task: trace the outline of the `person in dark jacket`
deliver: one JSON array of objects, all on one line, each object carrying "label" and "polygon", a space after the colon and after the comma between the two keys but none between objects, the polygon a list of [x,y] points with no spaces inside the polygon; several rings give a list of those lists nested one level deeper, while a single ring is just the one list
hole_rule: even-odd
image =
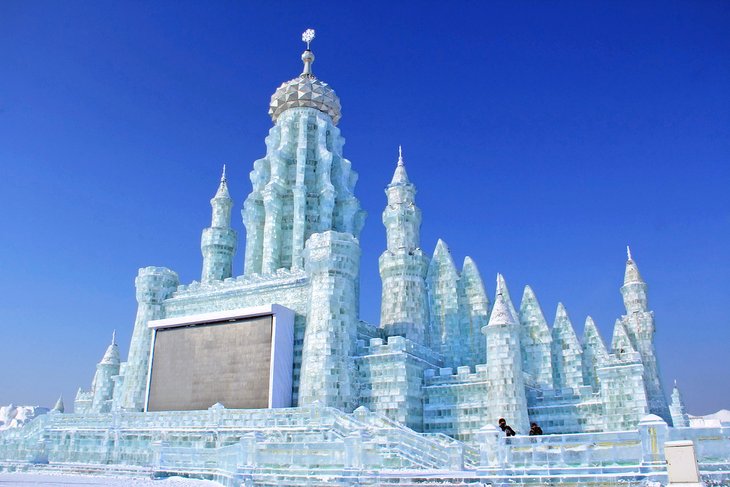
[{"label": "person in dark jacket", "polygon": [[529,433],[530,436],[544,435],[542,430],[537,423],[533,422],[532,421]]},{"label": "person in dark jacket", "polygon": [[504,418],[500,418],[498,422],[501,429],[505,434],[508,437],[515,436],[516,434],[514,430],[508,425],[507,424],[505,419]]}]

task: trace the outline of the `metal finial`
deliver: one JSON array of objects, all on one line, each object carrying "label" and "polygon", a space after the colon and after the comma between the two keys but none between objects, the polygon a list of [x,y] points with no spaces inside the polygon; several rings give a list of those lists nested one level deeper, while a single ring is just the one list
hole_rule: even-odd
[{"label": "metal finial", "polygon": [[226,164],[224,164],[223,167],[221,179],[221,182],[226,182]]},{"label": "metal finial", "polygon": [[310,45],[311,41],[315,38],[315,30],[310,28],[306,30],[305,30],[302,35],[302,41],[306,43],[307,47],[307,50],[310,50]]},{"label": "metal finial", "polygon": [[306,43],[307,47],[301,58],[304,63],[304,68],[301,77],[310,78],[314,78],[312,71],[312,64],[314,61],[315,57],[313,53],[310,49],[310,42],[314,39],[315,35],[315,31],[312,29],[307,29],[302,35],[302,40]]},{"label": "metal finial", "polygon": [[404,166],[403,156],[402,155],[402,147],[403,146],[399,145],[399,153],[398,162],[398,166]]},{"label": "metal finial", "polygon": [[626,250],[627,248],[627,256],[628,260],[632,260],[632,257],[630,248],[627,244]]}]

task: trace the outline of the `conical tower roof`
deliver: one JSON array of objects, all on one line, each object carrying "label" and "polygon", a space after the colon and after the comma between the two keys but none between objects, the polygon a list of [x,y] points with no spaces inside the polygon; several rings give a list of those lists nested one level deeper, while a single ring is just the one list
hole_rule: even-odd
[{"label": "conical tower roof", "polygon": [[226,170],[226,166],[224,163],[221,177],[219,186],[215,195],[213,199],[226,199],[230,200],[231,198],[228,189],[227,185]]},{"label": "conical tower roof", "polygon": [[627,258],[624,281],[624,285],[635,283],[644,283],[637,266],[635,262],[632,258],[631,251],[629,246],[627,246]]},{"label": "conical tower roof", "polygon": [[100,363],[103,364],[109,364],[116,365],[120,363],[120,356],[118,347],[116,341],[115,330],[112,337],[112,342],[107,349]]},{"label": "conical tower roof", "polygon": [[59,397],[54,406],[52,410],[52,411],[56,411],[62,413],[65,411],[65,408],[62,396],[59,396]]},{"label": "conical tower roof", "polygon": [[399,155],[397,165],[392,179],[390,185],[401,185],[410,184],[410,183],[405,167],[402,154],[402,148],[403,147],[399,146]]},{"label": "conical tower roof", "polygon": [[513,316],[518,316],[517,311],[510,297],[509,291],[504,278],[502,274],[498,272],[497,279],[496,294],[502,294]]},{"label": "conical tower roof", "polygon": [[498,275],[498,289],[495,298],[495,302],[490,317],[489,321],[487,326],[512,325],[516,325],[517,321],[513,312],[503,293],[499,287],[499,279],[502,275]]}]

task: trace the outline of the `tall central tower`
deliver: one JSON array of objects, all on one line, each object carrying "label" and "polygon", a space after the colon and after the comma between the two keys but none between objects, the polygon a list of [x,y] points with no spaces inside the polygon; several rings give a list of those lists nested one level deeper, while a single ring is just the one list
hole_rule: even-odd
[{"label": "tall central tower", "polygon": [[308,45],[315,35],[309,29],[303,37],[308,46],[302,55],[304,70],[299,76],[282,84],[272,96],[269,113],[274,123],[266,140],[267,153],[265,157],[256,161],[250,174],[253,190],[246,199],[242,213],[247,236],[245,254],[245,275],[274,273],[278,269],[304,269],[303,254],[306,242],[313,234],[332,230],[348,233],[357,238],[364,222],[364,214],[353,192],[357,179],[357,173],[351,169],[351,162],[342,156],[342,148],[345,141],[336,125],[341,118],[341,107],[339,99],[331,87],[314,76],[311,68],[315,58]]},{"label": "tall central tower", "polygon": [[309,306],[303,337],[298,406],[304,406],[317,401],[323,405],[348,410],[356,404],[354,362],[358,320],[360,248],[358,238],[366,216],[353,192],[357,179],[350,162],[341,155],[344,139],[336,126],[341,116],[339,99],[331,87],[315,77],[312,71],[314,56],[309,47],[315,32],[310,29],[302,36],[308,47],[301,56],[305,67],[299,76],[282,84],[271,98],[269,113],[274,123],[266,139],[267,155],[255,162],[250,177],[253,188],[245,202],[242,214],[247,233],[244,274],[275,278],[282,270],[304,273],[309,281]]}]

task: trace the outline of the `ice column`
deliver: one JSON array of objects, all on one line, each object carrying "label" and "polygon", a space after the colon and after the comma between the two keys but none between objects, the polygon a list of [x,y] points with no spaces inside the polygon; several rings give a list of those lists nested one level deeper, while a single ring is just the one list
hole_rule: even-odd
[{"label": "ice column", "polygon": [[520,434],[527,434],[529,427],[525,389],[523,375],[518,322],[503,294],[498,289],[491,315],[487,326],[482,331],[486,336],[487,358],[487,376],[489,385],[487,393],[487,422],[491,424],[497,424],[498,419],[503,417]]},{"label": "ice column", "polygon": [[140,269],[135,281],[138,309],[129,350],[128,360],[124,365],[123,380],[119,399],[115,398],[114,403],[124,410],[141,411],[144,407],[145,393],[147,382],[152,331],[147,327],[147,321],[164,318],[164,308],[163,303],[177,287],[179,282],[177,274],[171,270],[163,267],[148,267]]},{"label": "ice column", "polygon": [[354,401],[354,382],[355,378],[353,358],[357,335],[357,280],[359,272],[360,247],[356,238],[347,233],[329,231],[315,234],[308,240],[304,254],[306,270],[311,279],[310,310],[304,338],[299,393],[299,406],[309,405],[316,401],[323,405],[351,411]]}]

